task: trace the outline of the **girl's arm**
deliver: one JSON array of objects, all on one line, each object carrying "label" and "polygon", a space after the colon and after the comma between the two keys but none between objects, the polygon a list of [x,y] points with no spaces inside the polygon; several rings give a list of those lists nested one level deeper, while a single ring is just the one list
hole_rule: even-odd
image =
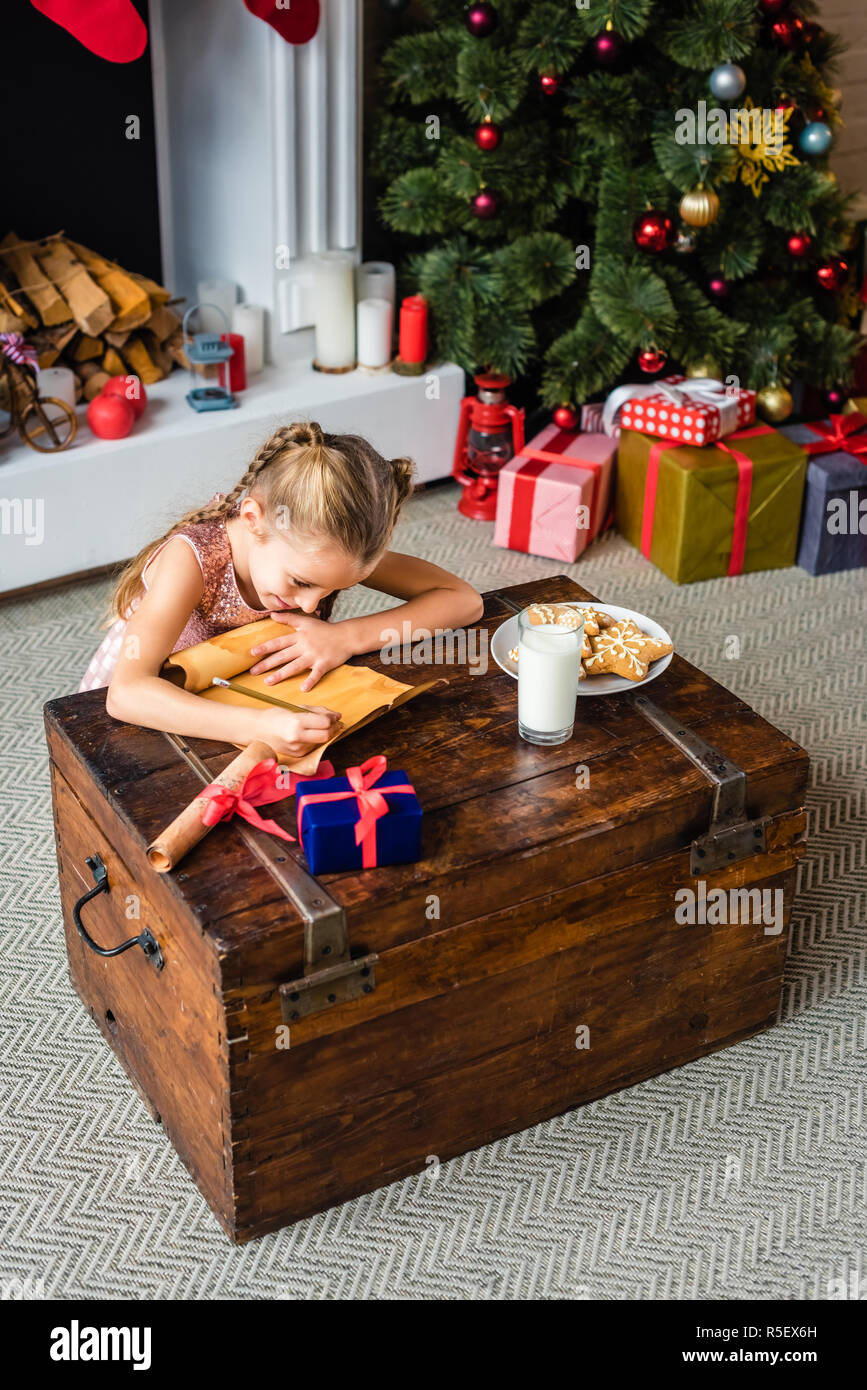
[{"label": "girl's arm", "polygon": [[309,692],[326,672],[353,656],[394,644],[396,631],[400,642],[416,640],[413,636],[462,627],[477,621],[483,614],[483,601],[472,586],[431,562],[395,552],[387,552],[363,583],[368,587],[404,600],[399,606],[360,618],[329,622],[294,612],[272,612],[272,618],[289,624],[295,630],[286,636],[272,639],[251,650],[258,659],[252,673],[268,672],[265,683],[273,684],[310,670],[300,689]]},{"label": "girl's arm", "polygon": [[175,686],[158,676],[163,663],[172,650],[203,592],[202,573],[191,547],[180,538],[170,541],[151,567],[151,585],[126,627],[120,655],[107,691],[106,710],[114,718],[158,730],[240,744],[262,739],[281,756],[296,757],[330,737],[337,715],[325,711],[299,715],[272,707],[260,710],[208,701]]},{"label": "girl's arm", "polygon": [[377,650],[392,640],[395,627],[402,635],[423,629],[430,633],[463,627],[480,620],[484,606],[481,597],[471,585],[433,563],[410,555],[388,551],[364,582],[365,586],[404,601],[399,606],[360,618],[348,619],[335,625],[344,628],[353,654]]}]

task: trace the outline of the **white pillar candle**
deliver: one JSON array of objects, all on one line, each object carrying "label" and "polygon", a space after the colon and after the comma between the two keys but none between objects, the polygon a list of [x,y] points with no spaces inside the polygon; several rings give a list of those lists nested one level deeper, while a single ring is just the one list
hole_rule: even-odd
[{"label": "white pillar candle", "polygon": [[374,368],[386,366],[391,361],[393,334],[393,305],[388,299],[368,298],[360,301],[357,306],[357,355],[359,365]]},{"label": "white pillar candle", "polygon": [[391,263],[379,261],[371,261],[360,264],[356,270],[356,296],[358,301],[372,298],[389,300],[393,310],[395,303],[395,267]]},{"label": "white pillar candle", "polygon": [[[49,397],[63,401],[74,409],[76,404],[76,377],[70,369],[63,367],[48,367],[38,371],[36,377],[37,390],[40,397]],[[62,412],[56,408],[48,407],[46,413],[53,423],[62,417]]]},{"label": "white pillar candle", "polygon": [[[197,288],[197,299],[201,306],[199,321],[201,329],[208,332],[226,332],[231,328],[233,311],[238,297],[238,285],[222,278],[199,281]],[[225,314],[225,320],[213,309],[210,305],[215,306]]]},{"label": "white pillar candle", "polygon": [[235,305],[231,322],[232,332],[243,336],[244,340],[246,373],[248,377],[261,372],[264,366],[265,328],[265,311],[263,306],[245,303]]},{"label": "white pillar candle", "polygon": [[355,363],[355,311],[353,265],[349,255],[341,252],[323,252],[314,257],[314,290],[315,360],[317,366],[327,369],[351,368]]}]

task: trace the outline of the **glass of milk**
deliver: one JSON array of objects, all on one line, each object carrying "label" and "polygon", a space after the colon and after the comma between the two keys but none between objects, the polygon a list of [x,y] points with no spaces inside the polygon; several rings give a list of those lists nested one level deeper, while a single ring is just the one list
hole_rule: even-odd
[{"label": "glass of milk", "polygon": [[533,744],[555,745],[563,743],[572,738],[583,637],[583,618],[576,628],[547,623],[533,624],[526,610],[519,614],[518,667],[518,726],[521,737]]}]

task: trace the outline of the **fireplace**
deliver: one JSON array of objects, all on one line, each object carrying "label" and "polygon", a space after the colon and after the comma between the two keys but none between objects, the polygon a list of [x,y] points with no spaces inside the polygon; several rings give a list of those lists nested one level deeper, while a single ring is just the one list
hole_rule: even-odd
[{"label": "fireplace", "polygon": [[[449,476],[464,375],[455,364],[438,364],[416,379],[360,369],[335,377],[312,370],[311,257],[318,251],[340,249],[362,259],[361,103],[362,0],[327,0],[317,36],[302,48],[288,45],[238,0],[151,0],[138,2],[149,26],[151,87],[144,59],[126,70],[81,53],[73,39],[32,11],[69,63],[96,64],[100,81],[114,83],[111,110],[142,115],[142,144],[137,178],[106,175],[84,194],[73,176],[51,216],[42,209],[11,223],[20,236],[39,236],[62,227],[132,269],[151,269],[176,294],[194,303],[198,281],[217,277],[238,283],[242,299],[266,309],[268,364],[241,395],[238,409],[196,416],[184,402],[190,378],[178,370],[149,389],[149,407],[126,439],[98,440],[89,432],[81,406],[77,439],[65,453],[36,455],[25,446],[0,441],[0,518],[24,515],[29,499],[44,517],[43,543],[4,524],[0,542],[0,594],[99,569],[130,556],[184,509],[234,485],[256,448],[274,428],[292,418],[316,418],[325,430],[362,433],[386,456],[411,455],[423,482]],[[86,138],[75,160],[61,156],[73,171],[89,157]],[[75,81],[64,117],[75,130]],[[141,239],[139,267],[128,252],[132,234]],[[93,148],[102,149],[103,134],[96,128]],[[86,212],[93,230],[81,230]]]}]

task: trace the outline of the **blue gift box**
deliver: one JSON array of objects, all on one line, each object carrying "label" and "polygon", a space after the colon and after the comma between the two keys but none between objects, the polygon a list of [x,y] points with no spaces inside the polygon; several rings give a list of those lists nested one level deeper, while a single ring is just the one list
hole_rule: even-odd
[{"label": "blue gift box", "polygon": [[[867,462],[844,451],[812,456],[808,465],[804,503],[797,557],[797,564],[813,576],[867,566]],[[794,442],[804,446],[821,438],[808,424],[782,426],[781,432]]]},{"label": "blue gift box", "polygon": [[[301,806],[300,837],[310,869],[315,874],[365,868],[363,845],[356,843],[355,832],[360,816],[359,800],[346,775],[337,777],[300,781],[296,785],[297,806]],[[422,809],[415,792],[389,793],[389,787],[410,784],[409,776],[402,770],[384,771],[370,786],[370,791],[384,793],[388,811],[375,821],[376,866],[416,861],[421,858],[421,831]],[[351,792],[346,798],[301,805],[302,798],[336,792]]]}]

